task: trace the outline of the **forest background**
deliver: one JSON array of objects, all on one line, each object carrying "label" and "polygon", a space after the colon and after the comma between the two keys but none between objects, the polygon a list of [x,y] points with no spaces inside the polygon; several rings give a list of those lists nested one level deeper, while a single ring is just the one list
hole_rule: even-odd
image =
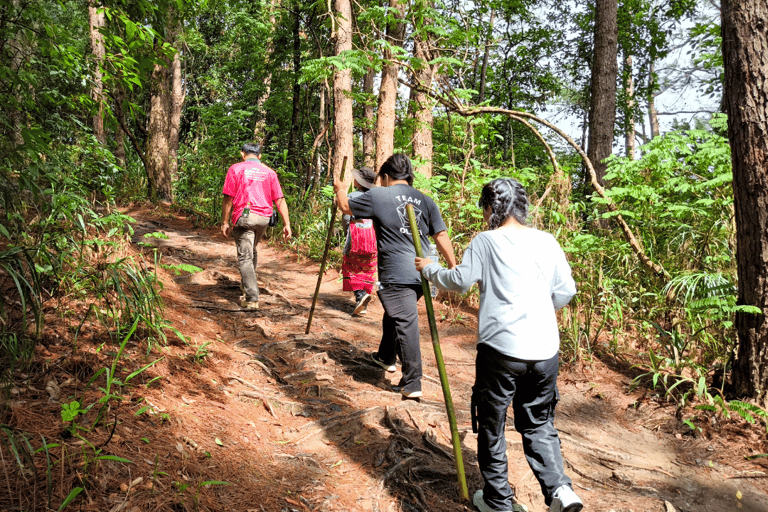
[{"label": "forest background", "polygon": [[[137,259],[120,256],[131,222],[116,208],[133,200],[170,204],[209,226],[219,221],[223,179],[244,141],[260,142],[266,163],[278,172],[289,205],[295,236],[285,244],[298,253],[319,260],[330,227],[331,173],[340,173],[342,160],[377,168],[393,151],[411,155],[418,172],[415,184],[438,202],[459,257],[473,235],[483,229],[477,198],[481,187],[495,177],[514,177],[526,187],[532,199],[531,225],[553,233],[569,255],[580,292],[561,317],[563,360],[589,359],[594,353],[638,353],[636,385],[647,386],[678,406],[690,430],[712,415],[765,423],[766,362],[760,355],[766,340],[765,262],[736,259],[740,227],[734,208],[734,168],[729,140],[728,91],[721,22],[725,7],[708,0],[492,0],[479,3],[447,0],[335,1],[141,0],[130,1],[0,0],[0,164],[3,220],[0,226],[0,339],[3,383],[9,384],[26,365],[44,334],[43,303],[72,296],[87,305],[85,319],[73,313],[74,343],[86,317],[101,324],[113,342],[138,337],[150,347],[178,335],[164,319],[155,277]],[[658,112],[660,94],[684,94],[689,104],[717,106],[682,112]],[[766,6],[751,0],[738,4],[764,23]],[[759,248],[767,232],[759,222],[750,235]],[[756,182],[765,184],[766,160],[752,169]],[[569,118],[568,126],[557,126],[546,117],[556,111]],[[674,116],[672,128],[662,133],[659,116]],[[677,62],[667,57],[683,47],[690,57]],[[749,64],[766,75],[765,58]],[[755,280],[738,282],[741,271],[756,274]],[[5,424],[5,443],[19,436]],[[449,301],[476,301],[474,292]],[[757,318],[758,328],[737,329]]]}]

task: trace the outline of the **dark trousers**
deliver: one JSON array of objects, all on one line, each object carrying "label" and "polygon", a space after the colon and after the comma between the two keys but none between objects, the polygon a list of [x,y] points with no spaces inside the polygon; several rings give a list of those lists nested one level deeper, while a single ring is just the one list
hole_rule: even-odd
[{"label": "dark trousers", "polygon": [[478,462],[484,482],[484,501],[495,510],[512,510],[513,493],[509,484],[505,432],[507,409],[512,404],[515,429],[522,435],[524,454],[533,473],[539,482],[547,505],[551,503],[553,492],[562,485],[571,485],[571,480],[564,473],[559,437],[554,426],[554,414],[559,395],[556,384],[559,364],[559,354],[546,361],[526,361],[507,357],[485,344],[479,344],[476,366],[476,382],[473,388],[472,407],[476,410],[478,425]]},{"label": "dark trousers", "polygon": [[385,311],[382,321],[382,336],[378,352],[378,357],[387,364],[394,364],[398,356],[402,362],[402,369],[403,375],[399,384],[405,392],[421,391],[422,365],[419,340],[419,324],[417,304],[423,293],[421,285],[384,284],[378,291],[378,296]]}]

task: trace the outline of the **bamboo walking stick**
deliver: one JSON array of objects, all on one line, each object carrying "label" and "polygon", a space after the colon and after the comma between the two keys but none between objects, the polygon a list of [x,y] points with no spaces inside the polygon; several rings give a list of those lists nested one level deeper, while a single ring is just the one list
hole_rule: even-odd
[{"label": "bamboo walking stick", "polygon": [[[469,501],[469,497],[464,468],[461,446],[461,442],[458,431],[456,417],[451,395],[444,361],[440,345],[429,283],[422,275],[421,281],[429,322],[430,332],[446,406],[450,427],[461,497]],[[413,241],[417,256],[421,258],[423,257],[419,232],[412,204],[407,204],[406,209],[410,224]]]},{"label": "bamboo walking stick", "polygon": [[[309,334],[314,313],[319,292],[327,261],[328,254],[331,243],[333,227],[334,227],[337,209],[337,203],[335,197],[334,197],[331,209],[331,217],[323,255],[318,278],[309,315],[308,322],[306,327],[305,334]],[[345,156],[343,160],[339,179],[343,182],[347,163],[347,156]]]}]

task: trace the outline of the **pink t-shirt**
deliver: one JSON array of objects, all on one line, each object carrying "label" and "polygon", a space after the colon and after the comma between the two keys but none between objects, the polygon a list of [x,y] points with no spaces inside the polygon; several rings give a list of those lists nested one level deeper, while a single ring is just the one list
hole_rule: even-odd
[{"label": "pink t-shirt", "polygon": [[264,217],[270,217],[272,213],[272,205],[283,196],[278,177],[274,171],[254,158],[234,164],[228,169],[223,189],[223,193],[233,198],[232,225],[236,224],[246,206],[250,207],[252,213]]}]

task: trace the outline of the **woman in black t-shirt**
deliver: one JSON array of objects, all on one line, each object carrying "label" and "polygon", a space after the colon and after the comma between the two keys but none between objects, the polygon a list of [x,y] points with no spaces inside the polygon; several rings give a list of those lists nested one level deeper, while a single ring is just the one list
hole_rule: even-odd
[{"label": "woman in black t-shirt", "polygon": [[413,187],[413,166],[405,154],[394,154],[386,160],[379,170],[380,186],[352,199],[347,197],[344,183],[335,178],[334,187],[339,207],[344,214],[372,219],[376,230],[380,287],[377,293],[385,311],[382,321],[382,337],[378,350],[371,355],[372,360],[387,371],[396,371],[395,364],[398,356],[402,362],[403,374],[399,384],[393,388],[407,398],[419,398],[422,394],[421,382],[422,374],[417,303],[422,294],[421,276],[412,264],[416,256],[406,209],[407,204],[413,205],[423,247],[427,247],[428,241],[427,236],[431,236],[449,268],[454,267],[456,262],[446,226],[434,201]]}]

